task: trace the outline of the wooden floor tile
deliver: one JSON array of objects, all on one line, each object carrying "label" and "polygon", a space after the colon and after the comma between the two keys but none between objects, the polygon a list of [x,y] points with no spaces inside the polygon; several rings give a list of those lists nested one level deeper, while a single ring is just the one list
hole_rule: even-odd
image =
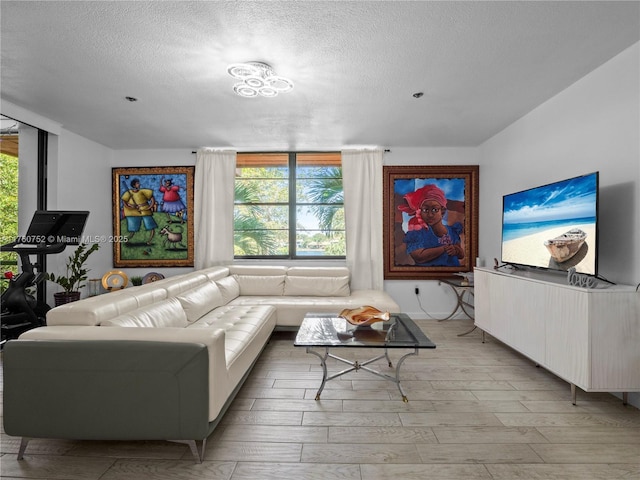
[{"label": "wooden floor tile", "polygon": [[570,443],[580,443],[603,444],[612,443],[633,444],[638,446],[640,455],[640,429],[633,427],[627,428],[599,426],[587,426],[583,427],[538,427],[535,429],[551,443],[563,444]]},{"label": "wooden floor tile", "polygon": [[217,442],[255,442],[266,443],[271,442],[278,443],[301,443],[305,442],[322,443],[327,442],[328,436],[328,427],[294,426],[253,425],[231,425],[226,427],[224,432],[221,436],[217,438]]},{"label": "wooden floor tile", "polygon": [[547,464],[525,465],[509,465],[493,464],[485,466],[491,475],[493,480],[613,480],[635,480],[640,478],[640,465],[614,465],[589,463],[591,464]]},{"label": "wooden floor tile", "polygon": [[69,456],[54,456],[25,454],[24,459],[19,462],[14,455],[4,455],[1,459],[1,478],[18,478],[59,480],[99,480],[113,466],[116,460],[111,458],[100,458]]},{"label": "wooden floor tile", "polygon": [[378,412],[382,413],[397,412],[430,412],[435,411],[432,401],[412,400],[408,402],[404,402],[399,399],[389,400],[375,400],[367,396],[360,400],[343,400],[343,412]]},{"label": "wooden floor tile", "polygon": [[272,425],[276,426],[287,425],[300,425],[302,420],[302,412],[280,411],[262,411],[254,409],[250,411],[238,410],[228,411],[220,423],[222,425],[234,424],[257,425]]},{"label": "wooden floor tile", "polygon": [[481,401],[435,400],[431,402],[435,411],[441,412],[464,413],[497,412],[526,412],[531,411],[522,402],[514,401]]},{"label": "wooden floor tile", "polygon": [[201,463],[196,463],[192,460],[170,461],[161,461],[151,462],[147,460],[133,459],[129,460],[118,460],[100,480],[219,480],[230,480],[236,466],[236,462],[223,462],[205,461]]},{"label": "wooden floor tile", "polygon": [[271,411],[292,412],[319,411],[342,411],[343,402],[340,400],[334,400],[330,399],[331,395],[325,395],[326,392],[323,392],[322,399],[315,402],[315,393],[313,398],[299,399],[273,399],[261,398],[256,400],[253,406],[253,410],[258,411],[263,411],[267,410]]},{"label": "wooden floor tile", "polygon": [[640,462],[640,448],[638,444],[607,444],[595,443],[593,444],[541,444],[531,445],[531,448],[547,463],[623,463],[636,464]]},{"label": "wooden floor tile", "polygon": [[513,385],[507,381],[483,380],[472,379],[474,380],[431,380],[430,382],[433,388],[437,390],[514,390]]},{"label": "wooden floor tile", "polygon": [[516,444],[549,443],[549,440],[535,428],[527,427],[460,427],[452,426],[450,427],[433,427],[433,431],[439,443],[444,444],[454,443],[461,444],[467,443],[502,444]]},{"label": "wooden floor tile", "polygon": [[302,443],[285,443],[263,442],[245,441],[247,442],[229,442],[219,441],[214,443],[208,442],[205,452],[205,459],[211,461],[246,461],[269,462],[299,462],[302,448]]},{"label": "wooden floor tile", "polygon": [[302,462],[319,463],[350,463],[361,464],[384,463],[420,463],[420,458],[414,445],[399,444],[317,444],[308,443],[304,445],[302,453]]},{"label": "wooden floor tile", "polygon": [[575,427],[600,425],[601,426],[628,427],[635,427],[640,428],[640,416],[636,415],[624,415],[600,413],[601,414],[583,413],[495,413],[496,417],[506,426],[575,426]]},{"label": "wooden floor tile", "polygon": [[334,464],[312,463],[277,463],[273,462],[265,463],[256,463],[240,462],[234,472],[231,480],[342,480],[362,480],[358,464]]},{"label": "wooden floor tile", "polygon": [[402,427],[346,427],[336,426],[334,427],[329,427],[329,435],[328,439],[329,443],[368,443],[391,444],[395,443],[404,444],[419,444],[426,443],[431,444],[439,442],[431,428],[416,427],[412,428]]},{"label": "wooden floor tile", "polygon": [[452,444],[418,445],[416,446],[423,463],[427,463],[431,464],[436,463],[458,464],[465,463],[534,463],[543,461],[529,445],[523,444],[496,444],[487,442],[483,444]]},{"label": "wooden floor tile", "polygon": [[362,479],[371,480],[387,480],[391,479],[406,480],[423,480],[427,479],[450,480],[492,480],[491,475],[483,465],[461,464],[432,464],[428,465],[420,464],[404,464],[400,465],[390,464],[382,465],[362,465]]},{"label": "wooden floor tile", "polygon": [[403,426],[429,426],[431,427],[442,426],[503,426],[494,413],[454,413],[432,412],[426,412],[422,413],[399,413]]},{"label": "wooden floor tile", "polygon": [[363,426],[401,426],[400,415],[396,413],[344,412],[304,412],[303,425],[316,425],[331,426],[335,425],[342,426],[352,426],[356,427]]}]

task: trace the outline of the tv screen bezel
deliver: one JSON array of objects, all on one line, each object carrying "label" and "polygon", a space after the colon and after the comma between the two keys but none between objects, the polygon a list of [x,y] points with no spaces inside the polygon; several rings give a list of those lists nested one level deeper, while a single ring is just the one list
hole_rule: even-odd
[{"label": "tv screen bezel", "polygon": [[595,176],[595,223],[594,227],[595,233],[595,240],[593,243],[595,246],[593,273],[578,271],[580,274],[598,277],[599,263],[599,208],[600,198],[599,187],[600,183],[599,174],[599,170],[587,173],[565,178],[503,195],[502,201],[501,236],[501,262],[506,265],[510,265],[519,268],[548,271],[551,272],[566,273],[570,267],[566,269],[547,266],[534,265],[526,263],[520,263],[505,259],[504,250],[505,201],[507,197],[545,188],[565,182],[569,182],[581,178]]}]

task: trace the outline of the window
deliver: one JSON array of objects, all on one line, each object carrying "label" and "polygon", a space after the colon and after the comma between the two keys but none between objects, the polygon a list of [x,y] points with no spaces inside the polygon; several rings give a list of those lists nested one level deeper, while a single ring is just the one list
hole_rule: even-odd
[{"label": "window", "polygon": [[[27,226],[33,214],[33,209],[46,209],[47,189],[46,179],[48,134],[47,132],[14,119],[0,114],[0,162],[2,197],[0,204],[0,240],[2,245],[16,240],[19,232],[18,225],[24,221]],[[15,274],[19,271],[17,254],[3,251],[0,255],[0,271],[3,273],[10,270]],[[46,282],[36,282],[38,303],[43,306],[46,301]],[[46,271],[46,254],[38,254],[36,261],[40,272]],[[7,282],[3,280],[0,284],[0,291],[7,287]],[[33,195],[20,193],[26,185],[26,191],[35,193]]]},{"label": "window", "polygon": [[315,258],[344,258],[346,249],[341,159],[340,153],[241,153],[237,154],[235,189],[234,224],[234,258],[282,258],[286,259]]},{"label": "window", "polygon": [[[0,244],[4,245],[15,240],[18,235],[18,152],[19,133],[17,122],[0,115],[0,170],[2,174],[0,178],[0,188],[3,193],[0,199]],[[8,280],[4,277],[5,273],[10,271],[15,276],[18,272],[18,255],[14,252],[0,252],[0,291],[4,292],[8,284]]]}]

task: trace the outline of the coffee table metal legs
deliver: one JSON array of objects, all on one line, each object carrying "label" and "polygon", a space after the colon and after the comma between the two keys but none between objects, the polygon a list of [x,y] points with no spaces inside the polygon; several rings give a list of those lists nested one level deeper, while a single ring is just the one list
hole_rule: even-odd
[{"label": "coffee table metal legs", "polygon": [[320,399],[320,395],[323,390],[327,380],[327,372],[326,359],[329,354],[327,349],[326,353],[324,356],[308,347],[306,349],[307,353],[315,355],[319,357],[321,362],[321,365],[323,369],[323,375],[321,384],[315,398],[316,401]]},{"label": "coffee table metal legs", "polygon": [[[368,365],[384,358],[386,359],[390,368],[394,367],[390,359],[386,347],[384,354],[372,358],[363,362],[349,360],[330,353],[329,347],[325,347],[324,354],[316,351],[310,347],[306,347],[306,352],[314,355],[320,358],[323,374],[322,381],[315,398],[318,401],[327,381],[334,379],[352,371],[356,371],[361,369],[385,379],[396,383],[404,402],[408,402],[407,397],[400,383],[400,368],[407,357],[418,354],[419,349],[417,348],[401,357],[398,362],[395,369],[395,376],[389,375],[378,371],[368,367]],[[326,363],[327,358],[332,358],[340,362],[350,365],[350,368],[348,368],[329,376]]]}]

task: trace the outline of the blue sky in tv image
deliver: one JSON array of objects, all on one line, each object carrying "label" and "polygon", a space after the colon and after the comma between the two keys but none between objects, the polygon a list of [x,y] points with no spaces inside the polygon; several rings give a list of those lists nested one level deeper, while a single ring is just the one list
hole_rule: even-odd
[{"label": "blue sky in tv image", "polygon": [[598,184],[597,173],[591,174],[561,181],[504,196],[503,205],[503,241],[509,240],[536,233],[542,230],[562,226],[571,226],[575,224],[595,224],[597,212],[597,192]]}]

